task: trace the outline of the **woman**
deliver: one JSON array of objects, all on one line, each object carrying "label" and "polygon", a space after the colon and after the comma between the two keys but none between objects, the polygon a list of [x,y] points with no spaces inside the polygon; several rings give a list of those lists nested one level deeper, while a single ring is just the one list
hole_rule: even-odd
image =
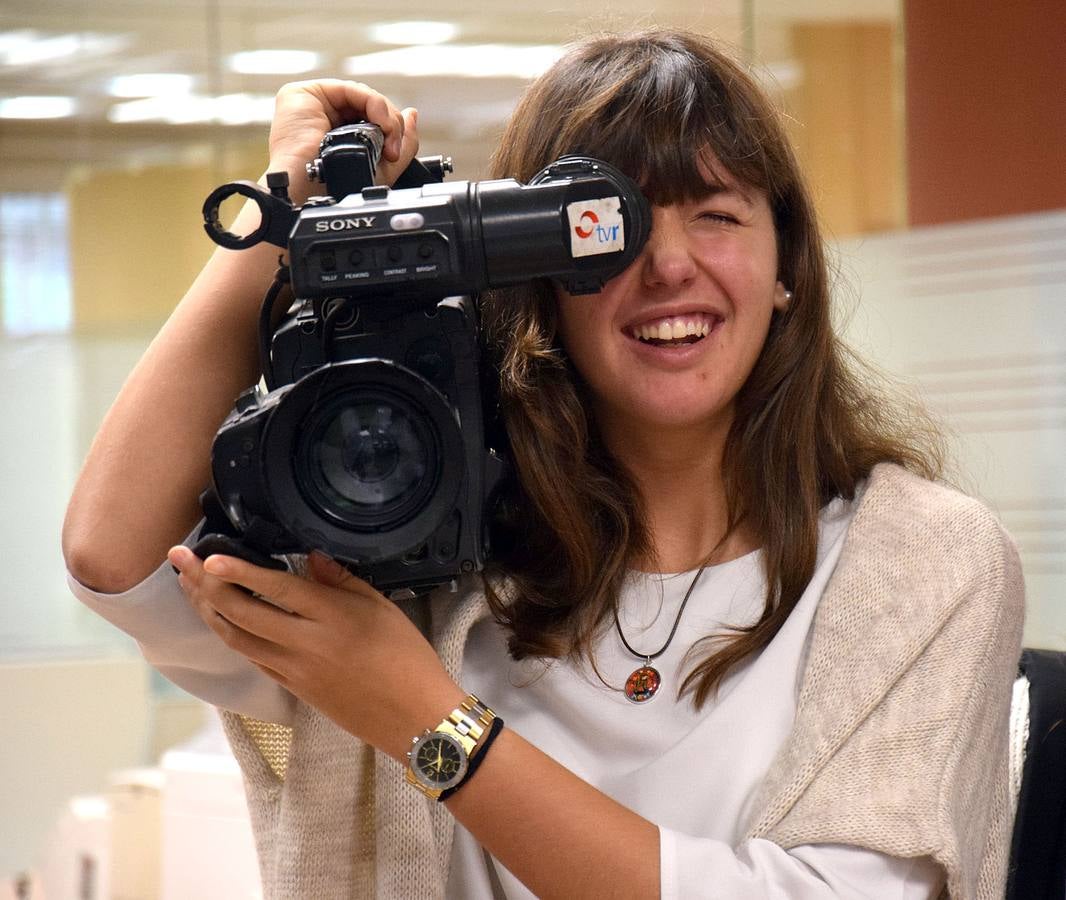
[{"label": "woman", "polygon": [[[327,558],[311,554],[308,580],[217,555],[202,562],[183,546],[162,557],[194,525],[212,437],[237,393],[255,379],[255,310],[274,266],[270,249],[217,252],[138,366],[100,430],[72,501],[63,537],[77,594],[140,640],[149,659],[176,681],[224,708],[229,735],[245,772],[268,896],[786,896],[991,897],[1002,891],[1010,816],[1006,785],[1006,715],[1020,641],[1022,591],[1016,553],[996,521],[978,504],[935,483],[938,456],[849,372],[830,326],[826,264],[810,201],[776,114],[746,73],[701,37],[656,32],[591,40],[568,53],[521,100],[495,159],[495,174],[525,179],[566,151],[601,157],[636,178],[653,206],[653,231],[640,257],[598,295],[573,297],[545,282],[483,298],[484,328],[500,371],[501,406],[518,474],[494,567],[486,579],[402,610]],[[365,116],[386,134],[382,180],[392,180],[417,150],[416,116],[358,83],[310,82],[281,90],[271,134],[271,170],[288,170],[298,203],[309,189],[302,171],[326,129]],[[477,770],[440,804],[403,782],[412,740],[450,714],[482,735],[470,756]],[[425,768],[433,778],[447,767],[441,746],[423,742]],[[475,693],[508,723],[490,729],[491,714],[463,699]],[[290,611],[250,599],[246,587]]]}]

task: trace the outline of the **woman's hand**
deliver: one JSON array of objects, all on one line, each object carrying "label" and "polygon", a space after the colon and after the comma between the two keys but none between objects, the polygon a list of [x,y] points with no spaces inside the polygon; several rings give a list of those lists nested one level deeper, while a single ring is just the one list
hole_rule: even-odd
[{"label": "woman's hand", "polygon": [[[186,547],[174,547],[168,557],[179,570],[181,584],[199,614],[227,645],[244,655],[297,696],[318,709],[352,733],[403,762],[412,737],[437,725],[466,695],[447,675],[432,648],[398,607],[338,565],[315,553],[308,559],[312,581],[217,554],[202,562]],[[449,810],[483,846],[540,897],[659,896],[659,828],[585,782],[505,727],[472,780],[447,801]],[[244,587],[285,606],[285,610],[249,596]]]},{"label": "woman's hand", "polygon": [[[435,726],[465,695],[446,671],[431,646],[398,606],[329,558],[313,552],[309,558],[310,580],[280,571],[259,567],[234,557],[214,555],[202,562],[187,547],[174,547],[167,556],[180,573],[179,582],[200,616],[229,647],[239,652],[293,693],[363,740],[402,760],[413,736]],[[272,602],[249,596],[249,590]]]},{"label": "woman's hand", "polygon": [[383,95],[362,83],[333,79],[322,79],[286,84],[277,94],[269,141],[270,171],[287,171],[290,177],[290,194],[297,204],[303,203],[311,190],[304,165],[317,156],[321,139],[326,132],[341,125],[361,120],[371,121],[382,129],[384,144],[377,174],[377,183],[392,184],[414,157],[418,150],[417,111],[412,108],[400,110]]}]

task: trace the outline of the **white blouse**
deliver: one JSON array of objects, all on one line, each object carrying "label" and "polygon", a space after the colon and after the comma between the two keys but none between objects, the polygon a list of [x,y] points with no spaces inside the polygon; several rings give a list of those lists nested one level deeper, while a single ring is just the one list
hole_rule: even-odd
[{"label": "white blouse", "polygon": [[[662,685],[654,698],[637,706],[621,690],[629,674],[644,663],[625,649],[613,627],[601,635],[593,651],[601,679],[588,667],[561,661],[510,661],[503,629],[493,621],[480,622],[471,632],[463,662],[463,685],[499,712],[508,726],[583,779],[659,826],[662,898],[859,898],[925,899],[938,893],[944,877],[930,859],[898,859],[857,847],[834,845],[803,846],[787,851],[766,840],[743,841],[760,784],[792,726],[811,625],[820,598],[839,557],[854,505],[836,501],[822,512],[816,572],[794,611],[766,649],[725,678],[717,695],[696,712],[690,700],[676,697],[686,671],[686,654],[700,638],[727,627],[754,623],[763,610],[765,582],[759,551],[703,571],[666,650],[651,663],[662,675]],[[655,654],[666,642],[695,572],[664,576],[632,573],[620,601],[619,622],[628,644],[640,653]],[[533,896],[504,866],[487,855],[465,829],[457,825],[448,892],[449,898],[529,898]]]},{"label": "white blouse", "polygon": [[[898,859],[850,845],[809,845],[787,851],[766,840],[743,841],[759,785],[792,726],[809,632],[818,602],[838,558],[854,505],[835,501],[823,510],[816,573],[800,601],[771,644],[724,680],[717,695],[697,713],[688,699],[677,700],[687,652],[698,639],[724,627],[752,623],[762,610],[764,582],[759,551],[705,570],[692,593],[673,640],[651,664],[662,674],[662,685],[654,699],[636,706],[620,690],[629,674],[644,662],[627,652],[613,627],[595,645],[595,660],[603,681],[588,667],[561,661],[512,661],[506,652],[506,636],[496,622],[484,621],[472,628],[464,657],[462,686],[491,704],[511,728],[591,784],[659,826],[662,898],[883,898],[914,900],[936,896],[943,882],[942,870],[928,859]],[[289,722],[294,698],[259,670],[224,645],[193,612],[167,563],[141,583],[123,594],[101,595],[69,578],[74,595],[137,640],[147,660],[173,682],[210,703],[268,721]],[[620,602],[619,621],[629,644],[641,653],[653,654],[665,644],[694,572],[663,576],[632,573]],[[448,890],[449,898],[531,898],[532,894],[457,823]]]}]

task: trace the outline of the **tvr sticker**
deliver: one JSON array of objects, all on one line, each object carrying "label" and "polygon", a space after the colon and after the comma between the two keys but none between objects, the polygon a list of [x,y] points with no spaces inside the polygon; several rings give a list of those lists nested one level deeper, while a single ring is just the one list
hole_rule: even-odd
[{"label": "tvr sticker", "polygon": [[622,251],[625,247],[624,225],[621,210],[620,198],[616,196],[575,202],[567,205],[567,211],[571,243],[571,255],[575,258],[592,255]]}]

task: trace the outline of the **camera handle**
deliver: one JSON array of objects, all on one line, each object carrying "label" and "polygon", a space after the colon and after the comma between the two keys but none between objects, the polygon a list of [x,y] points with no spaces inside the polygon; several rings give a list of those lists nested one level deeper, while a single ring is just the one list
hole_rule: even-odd
[{"label": "camera handle", "polygon": [[280,531],[278,527],[258,517],[252,517],[250,528],[241,535],[236,533],[224,511],[214,486],[201,493],[200,502],[204,515],[204,522],[192,551],[203,560],[213,554],[234,556],[261,567],[287,571],[288,567],[284,562],[270,555],[268,549]]},{"label": "camera handle", "polygon": [[[283,249],[287,249],[290,235],[299,215],[300,207],[293,205],[288,193],[289,178],[287,172],[269,172],[266,177],[268,190],[253,182],[245,180],[230,182],[215,189],[206,199],[202,209],[205,231],[215,243],[228,249],[248,249],[264,240]],[[445,174],[454,171],[451,158],[438,155],[414,158],[397,179],[394,188],[413,188],[443,181]],[[235,195],[242,195],[253,201],[259,208],[261,219],[259,226],[249,234],[241,236],[227,230],[221,225],[219,210],[222,204]],[[329,186],[337,189],[340,193],[331,192],[332,196],[339,197],[367,181],[367,175],[363,172],[350,184],[345,180]],[[341,174],[335,174],[346,157],[345,151],[353,148],[335,148],[334,158],[326,157],[333,164],[328,170],[331,178],[340,179]],[[315,179],[321,178],[321,167],[315,170]],[[373,184],[371,168],[369,182]]]},{"label": "camera handle", "polygon": [[[254,182],[243,180],[227,183],[214,190],[205,201],[203,207],[204,229],[214,242],[228,249],[246,249],[264,240],[283,249],[288,248],[289,236],[297,220],[299,209],[293,206],[288,194],[288,174],[284,172],[272,172],[267,174],[268,192]],[[219,208],[224,201],[235,195],[241,195],[250,199],[259,207],[261,218],[259,226],[248,235],[238,235],[223,228],[219,216]]]}]

